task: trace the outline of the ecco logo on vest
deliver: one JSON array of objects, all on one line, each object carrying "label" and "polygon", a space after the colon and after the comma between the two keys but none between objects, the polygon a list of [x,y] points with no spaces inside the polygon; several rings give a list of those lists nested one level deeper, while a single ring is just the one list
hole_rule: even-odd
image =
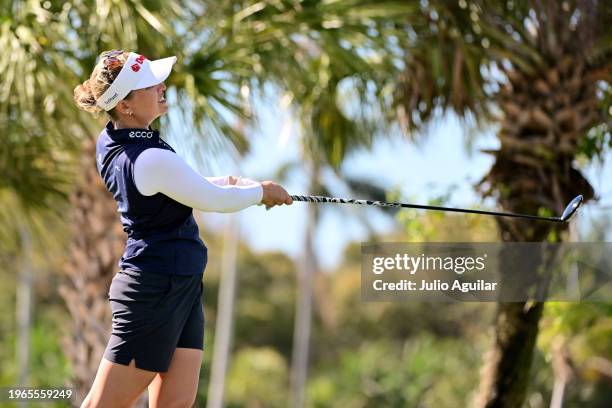
[{"label": "ecco logo on vest", "polygon": [[132,138],[152,138],[153,134],[153,132],[151,131],[132,131],[129,133],[129,137]]}]

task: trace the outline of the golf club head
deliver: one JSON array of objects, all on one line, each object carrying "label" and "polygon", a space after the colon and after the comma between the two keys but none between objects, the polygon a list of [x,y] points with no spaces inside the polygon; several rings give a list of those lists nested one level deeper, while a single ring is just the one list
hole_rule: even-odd
[{"label": "golf club head", "polygon": [[563,212],[562,216],[560,218],[561,221],[564,222],[568,221],[574,214],[582,203],[583,201],[583,197],[582,195],[578,195],[569,203]]}]

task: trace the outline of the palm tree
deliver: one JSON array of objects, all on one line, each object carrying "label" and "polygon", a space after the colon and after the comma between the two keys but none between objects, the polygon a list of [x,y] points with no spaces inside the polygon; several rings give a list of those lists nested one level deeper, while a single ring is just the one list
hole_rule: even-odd
[{"label": "palm tree", "polygon": [[[68,81],[76,80],[77,76],[58,53],[44,54],[45,45],[61,41],[61,33],[43,28],[53,19],[48,11],[15,2],[7,2],[2,7],[2,30],[0,36],[0,43],[4,51],[0,57],[0,75],[2,82],[0,101],[0,132],[5,135],[0,151],[0,170],[3,175],[2,187],[4,191],[1,220],[3,232],[15,231],[22,261],[18,274],[19,288],[17,294],[18,346],[17,359],[21,371],[19,382],[26,386],[29,367],[29,333],[31,322],[34,293],[33,284],[41,268],[34,261],[47,251],[51,252],[58,249],[53,243],[61,242],[62,235],[59,229],[51,233],[47,228],[52,223],[56,225],[66,207],[65,202],[68,197],[72,163],[69,154],[76,151],[74,135],[86,129],[86,125],[71,108],[72,92],[66,87],[57,89],[55,78],[64,78]],[[9,235],[2,237],[3,247],[15,239]],[[34,19],[39,23],[35,28],[25,22]]]},{"label": "palm tree", "polygon": [[[227,2],[208,9],[207,18],[197,26],[206,28],[210,19],[222,22],[217,25],[226,28],[215,33],[220,37],[211,44],[223,44],[223,48],[213,51],[212,55],[230,52],[235,48],[245,51],[244,61],[254,65],[245,67],[241,64],[227,67],[240,75],[255,88],[263,88],[263,84],[272,84],[289,99],[302,126],[302,157],[308,168],[309,192],[315,194],[320,193],[322,188],[319,177],[322,168],[329,167],[338,171],[346,154],[352,149],[369,144],[372,140],[365,121],[358,122],[343,113],[338,93],[340,81],[358,72],[373,77],[380,64],[371,64],[357,52],[357,46],[347,51],[339,45],[343,37],[334,32],[325,32],[326,7],[335,12],[334,6],[326,6],[317,2],[296,4],[249,2]],[[301,408],[305,401],[313,296],[313,280],[318,268],[313,244],[319,209],[309,206],[302,259],[298,273],[298,280],[291,378],[292,406]],[[197,71],[210,67],[211,49],[206,49],[197,64]],[[359,26],[362,33],[367,27]]]},{"label": "palm tree", "polygon": [[[312,321],[313,286],[315,276],[318,271],[317,255],[314,249],[314,238],[316,227],[318,223],[318,209],[313,206],[307,207],[306,226],[304,233],[304,247],[298,267],[298,275],[296,291],[296,301],[290,381],[291,391],[291,407],[304,407],[306,397],[305,393],[308,375],[309,350]],[[313,191],[319,183],[319,169],[315,163],[311,163],[309,173],[309,191]]]},{"label": "palm tree", "polygon": [[[72,102],[72,90],[91,69],[100,50],[116,48],[137,49],[147,55],[163,56],[172,53],[185,62],[185,42],[194,38],[177,32],[193,21],[194,15],[184,2],[165,2],[166,8],[144,8],[140,2],[67,2],[61,3],[36,2],[9,2],[3,4],[0,43],[7,51],[0,56],[0,74],[3,79],[0,98],[0,127],[5,137],[0,152],[4,186],[17,197],[11,210],[13,214],[18,210],[40,223],[40,215],[56,216],[70,223],[73,233],[69,248],[70,260],[66,268],[66,280],[59,288],[73,317],[70,333],[63,342],[74,371],[73,385],[77,387],[77,398],[81,399],[89,387],[107,339],[109,316],[106,295],[125,236],[117,222],[115,206],[95,171],[94,157],[95,137],[102,123],[77,110]],[[182,110],[188,101],[197,114],[191,122],[197,128],[211,127],[223,132],[240,149],[244,149],[246,145],[240,134],[230,127],[220,113],[221,107],[234,107],[232,99],[238,92],[211,90],[210,96],[193,87],[194,77],[177,67],[177,74],[170,78],[185,91],[179,94]],[[225,140],[213,135],[208,138],[222,148]],[[225,79],[214,82],[221,85],[232,81]],[[68,202],[74,207],[67,218]],[[2,219],[5,226],[11,218],[7,216]]]},{"label": "palm tree", "polygon": [[[210,373],[210,379],[206,404],[208,408],[222,408],[224,403],[225,382],[230,361],[234,327],[234,318],[235,298],[237,290],[238,280],[237,262],[239,241],[239,230],[238,217],[232,215],[226,221],[223,242],[222,262],[215,329],[215,333]],[[247,92],[243,91],[243,112],[250,112],[251,108],[247,99]],[[245,129],[245,122],[241,119],[238,123],[238,128],[242,133]]]},{"label": "palm tree", "polygon": [[[370,140],[365,137],[361,138],[363,130],[359,128],[343,114],[337,100],[334,96],[337,87],[330,87],[319,95],[299,95],[300,101],[296,107],[302,120],[303,136],[301,142],[301,161],[306,169],[308,184],[307,193],[317,195],[329,195],[328,188],[321,180],[323,169],[331,169],[338,174],[346,153],[346,148],[355,148],[363,145],[363,140]],[[322,292],[323,288],[315,288],[315,278],[320,270],[317,254],[315,250],[315,234],[320,218],[321,209],[311,204],[307,209],[303,242],[304,246],[298,268],[298,277],[291,371],[291,407],[304,407],[306,400],[305,394],[308,374],[309,350],[312,322],[313,297],[317,304],[323,322],[329,324],[330,319],[325,300],[326,294]],[[336,142],[349,144],[339,151]],[[370,186],[369,192],[381,193]]]},{"label": "palm tree", "polygon": [[[540,207],[549,208],[556,212],[562,211],[563,205],[579,192],[592,199],[594,191],[586,179],[572,165],[590,129],[608,121],[598,102],[598,80],[612,81],[612,56],[609,52],[609,42],[605,45],[597,42],[605,40],[605,24],[612,21],[604,3],[589,0],[568,7],[555,2],[537,3],[524,10],[523,19],[528,21],[529,9],[534,11],[535,17],[530,20],[534,27],[521,37],[535,53],[533,58],[527,57],[525,67],[515,64],[504,71],[510,81],[502,87],[496,98],[504,115],[498,135],[502,144],[501,149],[494,153],[496,162],[485,179],[497,193],[500,206],[512,211],[533,211]],[[544,303],[499,303],[495,325],[496,337],[483,373],[477,404],[481,406],[516,406],[524,401],[527,388],[529,367]],[[538,241],[545,240],[552,233],[558,234],[558,229],[550,225],[534,225],[498,221],[503,240]],[[493,18],[489,19],[492,33],[501,32],[502,27]],[[512,26],[518,28],[521,20],[515,19]]]},{"label": "palm tree", "polygon": [[[590,199],[594,194],[592,187],[572,163],[579,153],[597,154],[597,150],[592,148],[609,130],[610,120],[604,100],[609,100],[612,65],[610,34],[607,25],[612,22],[609,3],[597,1],[521,1],[488,3],[477,1],[460,1],[456,3],[430,2],[424,7],[421,22],[405,25],[416,34],[399,41],[405,53],[405,68],[397,87],[396,100],[401,122],[406,130],[422,128],[438,112],[451,109],[463,117],[479,116],[499,124],[500,149],[488,152],[495,156],[495,163],[481,184],[483,194],[495,196],[500,206],[509,211],[536,213],[545,209],[559,214],[566,202],[579,193]],[[529,370],[543,306],[543,302],[499,303],[495,324],[495,338],[483,371],[477,403],[480,407],[520,407],[526,397]],[[503,241],[524,241],[561,240],[564,226],[503,219],[497,220]]]},{"label": "palm tree", "polygon": [[81,151],[84,171],[71,197],[70,203],[73,207],[70,217],[72,237],[69,248],[69,258],[65,270],[66,280],[60,285],[59,292],[65,301],[72,317],[71,330],[63,340],[63,344],[72,366],[73,372],[72,386],[76,388],[78,402],[83,400],[91,384],[108,338],[108,328],[110,324],[110,316],[107,299],[108,289],[116,268],[116,260],[122,249],[124,242],[124,234],[116,218],[116,213],[91,158],[95,156],[95,144],[89,140]]}]

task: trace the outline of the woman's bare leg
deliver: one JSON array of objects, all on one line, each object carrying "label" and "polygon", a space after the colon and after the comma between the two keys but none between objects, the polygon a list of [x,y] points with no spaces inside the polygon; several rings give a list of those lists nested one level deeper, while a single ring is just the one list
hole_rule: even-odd
[{"label": "woman's bare leg", "polygon": [[143,391],[158,373],[137,368],[133,358],[129,366],[114,363],[102,358],[99,368],[90,391],[83,402],[80,408],[99,408],[114,407],[118,408],[129,407],[135,402]]},{"label": "woman's bare leg", "polygon": [[185,348],[176,348],[171,361],[170,366],[167,372],[158,373],[148,387],[149,397],[149,408],[190,408],[194,403],[196,397],[203,351],[199,349]]}]

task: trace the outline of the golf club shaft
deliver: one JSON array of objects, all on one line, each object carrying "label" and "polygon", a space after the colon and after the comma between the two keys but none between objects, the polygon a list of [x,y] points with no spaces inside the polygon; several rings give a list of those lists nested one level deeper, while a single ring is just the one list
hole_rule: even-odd
[{"label": "golf club shaft", "polygon": [[290,195],[294,201],[326,203],[340,203],[377,206],[393,208],[395,207],[444,211],[466,213],[480,214],[498,216],[532,219],[553,222],[563,222],[559,217],[544,217],[532,215],[490,211],[470,209],[455,208],[439,206],[434,206],[400,203],[393,203],[378,201],[335,198],[322,196],[300,195]]}]

